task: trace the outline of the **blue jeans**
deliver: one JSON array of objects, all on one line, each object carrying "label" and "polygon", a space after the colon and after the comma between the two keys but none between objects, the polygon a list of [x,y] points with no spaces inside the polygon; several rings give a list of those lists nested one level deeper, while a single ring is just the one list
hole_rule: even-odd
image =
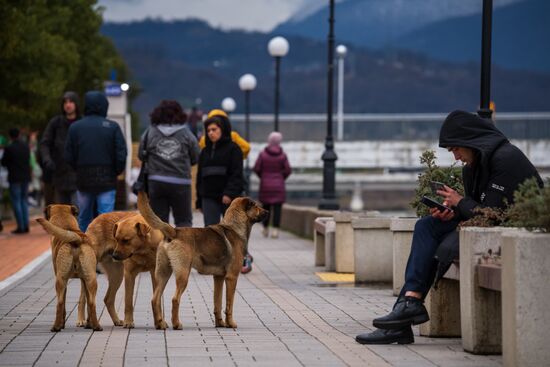
[{"label": "blue jeans", "polygon": [[459,222],[457,220],[443,221],[429,216],[421,218],[416,224],[413,235],[411,250],[408,260],[405,273],[405,282],[400,295],[402,296],[408,291],[420,292],[425,297],[430,289],[434,280],[437,268],[437,261],[434,257],[438,247],[443,240],[450,232],[455,231]]},{"label": "blue jeans", "polygon": [[81,231],[85,232],[88,226],[94,218],[94,204],[96,205],[97,213],[100,214],[111,212],[114,210],[116,189],[96,194],[87,192],[77,191],[77,201],[79,209],[79,215],[78,220]]},{"label": "blue jeans", "polygon": [[28,190],[29,182],[24,182],[22,183],[10,183],[9,190],[13,209],[17,224],[17,228],[23,230],[28,230],[29,226],[28,196]]}]

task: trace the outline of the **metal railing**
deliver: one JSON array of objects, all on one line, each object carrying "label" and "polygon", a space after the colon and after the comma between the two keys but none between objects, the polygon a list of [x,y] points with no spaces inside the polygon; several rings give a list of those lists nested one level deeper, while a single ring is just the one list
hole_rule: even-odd
[{"label": "metal railing", "polygon": [[[409,114],[344,114],[344,141],[359,141],[370,140],[374,141],[395,140],[405,141],[424,140],[437,140],[439,136],[439,129],[447,114],[437,113],[413,113]],[[494,119],[497,126],[509,139],[534,140],[550,140],[550,112],[527,112],[523,113],[509,112],[496,112]],[[280,130],[284,136],[285,141],[324,141],[326,128],[326,114],[286,114],[279,116]],[[250,119],[251,140],[255,142],[264,142],[273,128],[273,114],[251,114]],[[244,133],[244,114],[232,114],[231,118],[234,130]]]}]

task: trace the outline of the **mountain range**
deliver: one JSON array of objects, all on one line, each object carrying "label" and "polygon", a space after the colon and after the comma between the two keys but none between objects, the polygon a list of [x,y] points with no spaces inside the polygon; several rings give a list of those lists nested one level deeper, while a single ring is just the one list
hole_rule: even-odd
[{"label": "mountain range", "polygon": [[[267,52],[267,43],[276,33],[225,31],[213,28],[203,21],[193,20],[166,22],[148,19],[143,21],[127,23],[105,23],[101,32],[111,38],[126,61],[141,92],[133,104],[134,110],[139,113],[143,124],[148,121],[148,114],[161,99],[176,99],[188,108],[200,97],[202,109],[217,108],[224,97],[231,96],[237,101],[237,112],[243,112],[243,94],[238,87],[238,78],[245,73],[254,73],[259,84],[252,94],[251,109],[254,113],[273,113],[274,62]],[[390,48],[375,49],[349,44],[349,51],[345,61],[345,113],[408,112],[446,112],[457,108],[476,111],[479,99],[479,64],[472,62],[439,60],[424,53]],[[290,52],[281,62],[281,113],[322,113],[326,111],[326,41],[313,38],[289,34]],[[493,98],[499,111],[537,111],[550,109],[550,74],[538,71],[515,70],[494,65],[492,74]],[[422,27],[415,30],[421,33]]]}]

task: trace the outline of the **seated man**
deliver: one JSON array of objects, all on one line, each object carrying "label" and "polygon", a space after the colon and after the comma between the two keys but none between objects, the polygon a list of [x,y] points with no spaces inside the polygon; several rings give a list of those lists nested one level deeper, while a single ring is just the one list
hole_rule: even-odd
[{"label": "seated man", "polygon": [[[405,283],[391,313],[385,316],[373,320],[373,325],[378,329],[372,332],[358,335],[355,340],[362,344],[407,344],[415,342],[411,326],[429,321],[429,316],[423,302],[433,283],[445,273],[454,257],[458,257],[458,233],[456,229],[458,223],[472,217],[474,207],[489,207],[502,208],[513,201],[513,194],[521,183],[530,178],[536,177],[542,187],[542,181],[535,168],[525,155],[504,136],[491,121],[463,111],[454,111],[447,116],[440,130],[439,146],[453,153],[455,159],[460,160],[465,164],[462,172],[465,194],[464,198],[447,186],[437,192],[444,198],[444,205],[454,209],[441,212],[435,208],[430,209],[431,216],[422,217],[416,224],[413,236],[412,245],[405,273]],[[444,241],[444,247],[452,249],[447,253],[448,260],[436,256],[436,252]]]}]

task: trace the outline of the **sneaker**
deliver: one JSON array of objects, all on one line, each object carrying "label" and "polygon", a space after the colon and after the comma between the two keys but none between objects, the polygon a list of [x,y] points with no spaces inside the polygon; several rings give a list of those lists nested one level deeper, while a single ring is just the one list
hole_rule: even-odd
[{"label": "sneaker", "polygon": [[275,238],[274,239],[278,238],[278,229],[274,228],[273,227],[271,234],[271,238]]},{"label": "sneaker", "polygon": [[262,235],[267,238],[269,234],[269,232],[268,227],[264,227],[262,230]]},{"label": "sneaker", "polygon": [[252,269],[252,262],[249,256],[247,255],[246,255],[243,261],[243,265],[241,271],[242,274],[246,274],[250,272]]},{"label": "sneaker", "polygon": [[17,229],[11,231],[12,234],[22,234],[26,233],[24,229],[17,228]]}]

